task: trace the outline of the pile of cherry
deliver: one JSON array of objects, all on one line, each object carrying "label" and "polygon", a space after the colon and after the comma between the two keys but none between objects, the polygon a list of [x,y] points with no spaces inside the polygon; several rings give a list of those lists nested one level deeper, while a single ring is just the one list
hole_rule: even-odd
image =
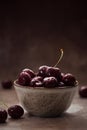
[{"label": "pile of cherry", "polygon": [[23,108],[19,105],[15,105],[8,107],[7,111],[6,109],[0,109],[0,123],[5,123],[9,115],[12,119],[17,119],[21,118],[21,117],[24,113],[24,112]]},{"label": "pile of cherry", "polygon": [[17,81],[18,84],[23,86],[36,87],[43,87],[50,88],[59,87],[68,86],[72,86],[72,87],[76,85],[76,80],[75,76],[69,73],[66,74],[62,73],[60,69],[56,67],[52,67],[44,65],[40,67],[39,68],[39,69],[37,73],[35,73],[31,70],[27,68],[23,70],[22,71],[19,75]]}]

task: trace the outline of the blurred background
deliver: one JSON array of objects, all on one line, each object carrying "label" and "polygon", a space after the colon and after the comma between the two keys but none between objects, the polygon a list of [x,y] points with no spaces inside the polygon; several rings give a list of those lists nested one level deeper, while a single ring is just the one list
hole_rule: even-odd
[{"label": "blurred background", "polygon": [[0,2],[0,80],[7,79],[13,79],[13,80],[17,78],[19,72],[23,69],[27,67],[34,70],[34,71],[38,71],[38,67],[42,65],[48,65],[52,66],[55,65],[60,55],[60,48],[63,48],[64,52],[64,56],[58,66],[61,70],[61,71],[65,73],[69,72],[75,75],[80,83],[81,84],[87,84],[87,18],[87,14],[86,3],[74,1],[60,1],[62,2],[44,0],[43,2],[33,2],[35,1],[29,2],[22,1],[20,2]]}]

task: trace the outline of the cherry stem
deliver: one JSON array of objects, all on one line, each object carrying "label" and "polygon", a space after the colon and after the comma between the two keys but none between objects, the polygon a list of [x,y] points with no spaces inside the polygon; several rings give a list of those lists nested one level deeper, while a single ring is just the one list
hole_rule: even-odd
[{"label": "cherry stem", "polygon": [[61,54],[59,59],[54,67],[58,67],[57,66],[61,60],[63,56],[64,52],[63,54],[63,49],[60,49]]},{"label": "cherry stem", "polygon": [[6,106],[4,107],[8,108],[8,105],[2,101],[0,101],[0,104]]}]

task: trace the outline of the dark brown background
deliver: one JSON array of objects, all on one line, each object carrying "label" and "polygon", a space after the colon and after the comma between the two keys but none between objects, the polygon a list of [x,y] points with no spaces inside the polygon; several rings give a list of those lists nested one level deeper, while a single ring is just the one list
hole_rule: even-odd
[{"label": "dark brown background", "polygon": [[63,48],[64,50],[64,56],[62,60],[59,65],[59,66],[64,73],[68,72],[72,73],[76,76],[80,83],[81,84],[87,84],[87,35],[87,30],[86,3],[75,2],[69,1],[64,2],[64,1],[59,2],[53,1],[53,2],[46,0],[48,1],[40,2],[22,2],[24,1],[18,2],[6,2],[0,3],[0,80],[8,78],[15,79],[17,78],[17,75],[23,68],[28,67],[34,70],[35,71],[37,71],[39,66],[45,64],[54,66],[53,65],[56,63],[60,53],[58,49]]}]

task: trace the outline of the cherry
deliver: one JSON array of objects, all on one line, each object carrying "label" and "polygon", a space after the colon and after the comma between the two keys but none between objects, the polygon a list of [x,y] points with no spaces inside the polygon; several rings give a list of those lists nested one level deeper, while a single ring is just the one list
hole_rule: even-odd
[{"label": "cherry", "polygon": [[30,86],[35,87],[39,87],[43,86],[43,81],[42,83],[43,79],[41,76],[37,76],[33,78],[30,83]]},{"label": "cherry", "polygon": [[7,111],[4,109],[0,109],[0,123],[4,123],[6,121],[7,117]]},{"label": "cherry", "polygon": [[46,77],[47,76],[47,72],[48,66],[44,65],[40,67],[39,66],[39,71],[37,75],[42,77]]},{"label": "cherry", "polygon": [[18,79],[17,83],[24,86],[28,86],[30,83],[31,78],[29,74],[26,72],[21,72]]},{"label": "cherry", "polygon": [[22,70],[24,71],[22,72],[27,72],[31,77],[31,78],[35,77],[35,73],[30,69],[26,68]]},{"label": "cherry", "polygon": [[8,113],[10,117],[14,119],[18,119],[22,117],[20,116],[23,116],[24,112],[23,108],[21,106],[17,105],[14,105],[8,108]]},{"label": "cherry", "polygon": [[58,81],[58,83],[61,79],[61,73],[59,68],[53,67],[49,67],[47,70],[47,76],[51,77],[49,76],[55,77]]},{"label": "cherry", "polygon": [[44,87],[48,88],[52,88],[57,87],[58,83],[57,85],[57,79],[54,77],[46,77],[43,79]]},{"label": "cherry", "polygon": [[87,98],[87,86],[81,86],[79,89],[79,93],[80,97]]},{"label": "cherry", "polygon": [[3,80],[1,83],[1,84],[4,89],[8,89],[12,88],[13,84],[14,83],[10,80]]},{"label": "cherry", "polygon": [[63,80],[64,84],[67,86],[75,86],[76,82],[76,80],[74,76],[72,74],[68,73],[64,75]]}]

